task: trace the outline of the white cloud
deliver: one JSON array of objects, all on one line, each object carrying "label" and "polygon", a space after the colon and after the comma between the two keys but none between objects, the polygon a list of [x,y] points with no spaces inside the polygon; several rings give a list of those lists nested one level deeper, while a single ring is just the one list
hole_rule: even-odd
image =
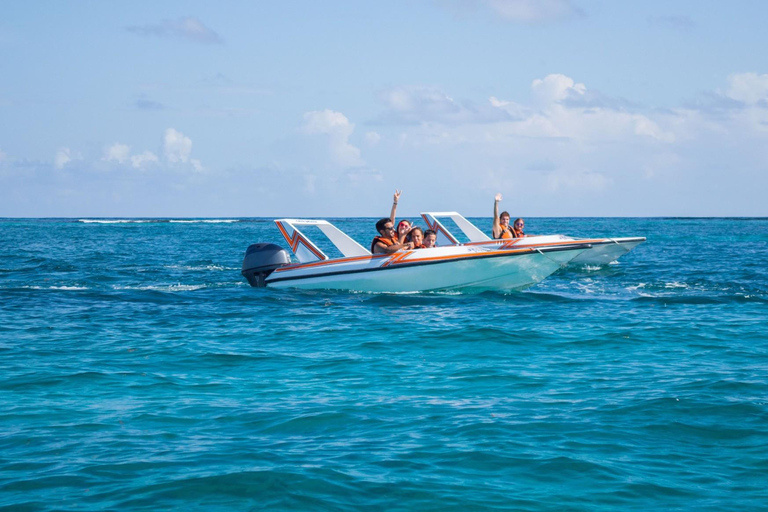
[{"label": "white cloud", "polygon": [[70,148],[63,147],[58,149],[55,155],[54,160],[54,164],[57,169],[61,169],[69,163],[72,159]]},{"label": "white cloud", "polygon": [[159,161],[158,157],[153,153],[149,151],[144,151],[143,153],[131,156],[130,158],[131,164],[134,168],[141,169],[145,168],[152,164],[157,164]]},{"label": "white cloud", "polygon": [[[542,79],[532,81],[531,88],[538,110],[532,110],[513,102],[500,100],[494,97],[490,97],[491,104],[519,117],[520,121],[507,126],[507,132],[538,137],[564,137],[586,142],[629,140],[632,135],[646,137],[663,142],[672,142],[676,139],[673,132],[661,128],[658,122],[643,114],[628,112],[623,108],[613,106],[628,103],[594,95],[589,98],[586,86],[582,83],[577,83],[570,77],[560,74],[551,74]],[[658,115],[659,119],[665,119],[665,115]]]},{"label": "white cloud", "polygon": [[366,143],[367,142],[369,146],[376,146],[381,140],[381,135],[378,133],[374,131],[370,131],[365,134]]},{"label": "white cloud", "polygon": [[759,75],[755,73],[732,74],[728,79],[729,83],[729,87],[726,94],[729,98],[749,104],[755,104],[763,100],[768,100],[768,74]]},{"label": "white cloud", "polygon": [[143,169],[153,164],[157,164],[160,160],[153,152],[145,151],[139,154],[131,155],[130,148],[127,144],[115,143],[105,148],[102,161],[111,162],[115,162],[121,165],[126,165],[130,164],[134,169]]},{"label": "white cloud", "polygon": [[[499,190],[536,190],[546,202],[556,197],[564,202],[558,208],[573,208],[584,213],[590,210],[578,202],[590,193],[616,192],[625,195],[632,192],[628,183],[671,179],[664,166],[679,167],[689,158],[659,160],[659,155],[674,154],[702,130],[702,124],[682,112],[644,108],[625,100],[610,98],[588,90],[587,85],[563,74],[551,74],[530,82],[531,97],[526,103],[497,96],[490,97],[487,107],[508,113],[497,122],[477,123],[469,120],[421,121],[418,117],[395,133],[382,126],[382,145],[391,145],[393,152],[408,155],[400,161],[420,160],[424,169],[441,169],[444,182],[471,195],[484,190],[486,182],[493,184],[493,193]],[[407,176],[408,183],[428,188],[430,182],[419,173]],[[543,212],[537,203],[523,195],[519,201]],[[401,108],[411,107],[410,97],[397,96]],[[621,205],[612,198],[608,201],[621,212]],[[657,172],[650,178],[649,168]],[[489,176],[489,169],[494,169],[495,175]],[[390,179],[392,172],[384,174]]]},{"label": "white cloud", "polygon": [[573,79],[567,76],[560,74],[551,74],[542,79],[537,79],[533,81],[531,87],[534,94],[540,103],[547,105],[551,103],[560,102],[572,96],[581,96],[586,92],[586,88],[584,84],[580,83],[575,83]]},{"label": "white cloud", "polygon": [[644,116],[636,115],[630,117],[634,122],[634,133],[638,135],[650,137],[659,141],[671,143],[675,141],[676,138],[673,132],[662,130],[654,121]]},{"label": "white cloud", "polygon": [[101,160],[108,161],[114,161],[123,164],[127,163],[129,159],[130,152],[130,148],[127,144],[116,143],[104,149],[104,155]]},{"label": "white cloud", "polygon": [[192,147],[192,140],[173,128],[168,128],[165,133],[163,147],[165,156],[168,162],[173,163],[184,163],[188,162]]},{"label": "white cloud", "polygon": [[403,121],[413,122],[431,120],[453,116],[461,112],[462,108],[453,98],[436,88],[418,86],[414,87],[397,87],[384,92],[382,98],[393,113],[397,113]]},{"label": "white cloud", "polygon": [[327,109],[320,111],[312,111],[304,114],[305,123],[304,130],[308,133],[322,133],[329,134],[335,132],[342,132],[348,136],[354,131],[354,125],[350,123],[348,119],[342,113],[336,112]]},{"label": "white cloud", "polygon": [[491,96],[489,99],[490,104],[494,107],[503,109],[513,115],[513,117],[524,117],[529,115],[529,109],[521,105],[511,101],[505,100],[500,100],[494,96]]},{"label": "white cloud", "polygon": [[135,34],[145,36],[170,37],[176,37],[199,43],[210,44],[223,43],[222,38],[214,31],[207,27],[198,19],[194,17],[183,17],[175,20],[163,20],[158,24],[150,24],[138,26],[130,26],[125,29]]},{"label": "white cloud", "polygon": [[[530,138],[570,139],[582,144],[627,143],[637,139],[672,144],[676,139],[675,131],[679,129],[680,115],[668,112],[654,112],[642,113],[630,111],[639,109],[625,100],[608,98],[588,91],[586,85],[562,74],[551,74],[543,78],[532,80],[531,87],[533,101],[531,106],[491,96],[487,108],[498,113],[477,115],[478,109],[470,113],[446,94],[431,88],[400,87],[392,89],[387,97],[389,110],[385,116],[390,116],[398,108],[402,120],[409,120],[408,125],[422,125],[423,129],[407,129],[401,137],[401,145],[406,144],[410,146],[471,144],[479,142],[502,145],[509,144],[511,137]],[[477,123],[476,129],[470,128]]]},{"label": "white cloud", "polygon": [[[163,142],[163,149],[165,160],[168,164],[174,165],[181,164],[187,164],[197,171],[203,171],[202,163],[196,159],[190,158],[192,147],[191,139],[173,128],[168,128],[165,132]],[[121,165],[130,166],[135,169],[144,169],[161,164],[160,158],[154,152],[146,150],[140,153],[131,154],[131,149],[129,145],[121,143],[115,143],[104,148],[103,156],[101,160],[107,162],[114,162]]]},{"label": "white cloud", "polygon": [[326,109],[321,111],[312,111],[304,114],[304,124],[302,128],[305,133],[327,135],[329,140],[329,152],[334,163],[342,167],[359,167],[365,165],[365,161],[361,158],[360,149],[350,143],[349,139],[354,131],[354,125],[341,113]]},{"label": "white cloud", "polygon": [[458,101],[438,88],[427,86],[398,86],[382,92],[380,96],[387,108],[382,117],[382,122],[397,124],[416,124],[426,122],[434,122],[450,124],[495,122],[509,120],[510,116],[504,111],[484,105],[479,106],[469,102]]},{"label": "white cloud", "polygon": [[488,6],[501,17],[507,20],[528,23],[533,23],[559,19],[569,17],[582,12],[574,6],[571,0],[486,0]]}]

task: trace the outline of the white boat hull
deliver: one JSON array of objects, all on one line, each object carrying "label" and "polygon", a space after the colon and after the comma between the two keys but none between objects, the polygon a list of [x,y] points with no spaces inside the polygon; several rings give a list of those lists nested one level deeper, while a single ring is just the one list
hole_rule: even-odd
[{"label": "white boat hull", "polygon": [[534,248],[544,248],[557,245],[580,244],[588,244],[592,247],[585,250],[570,261],[569,265],[573,266],[592,265],[607,265],[630,251],[639,244],[646,240],[644,237],[605,239],[575,239],[561,235],[543,235],[507,240],[493,240],[482,242],[471,242],[463,245],[475,247],[495,247],[502,250],[512,249],[516,250],[527,247]]},{"label": "white boat hull", "polygon": [[570,265],[606,265],[617,260],[620,257],[629,252],[646,239],[644,238],[617,238],[601,243],[591,242],[592,247],[571,260]]},{"label": "white boat hull", "polygon": [[[457,212],[426,212],[421,214],[429,228],[437,232],[439,245],[461,245],[477,247],[497,247],[501,249],[517,249],[525,247],[535,247],[542,248],[554,245],[571,244],[588,244],[592,246],[571,261],[570,265],[603,265],[611,263],[630,251],[640,243],[646,241],[645,237],[578,239],[562,235],[533,235],[522,238],[512,239],[493,240]],[[469,241],[462,244],[439,219],[449,218],[459,230]]]},{"label": "white boat hull", "polygon": [[[495,250],[488,248],[460,248],[452,247],[416,250],[389,256],[383,261],[375,256],[366,261],[339,261],[328,264],[302,265],[278,269],[266,279],[266,286],[274,288],[328,289],[380,293],[398,293],[436,291],[457,291],[473,293],[494,290],[503,292],[521,290],[534,285],[561,268],[587,248],[575,245],[570,247],[548,249],[540,251],[530,249],[519,251]],[[467,249],[472,250],[471,256],[467,256]]]}]

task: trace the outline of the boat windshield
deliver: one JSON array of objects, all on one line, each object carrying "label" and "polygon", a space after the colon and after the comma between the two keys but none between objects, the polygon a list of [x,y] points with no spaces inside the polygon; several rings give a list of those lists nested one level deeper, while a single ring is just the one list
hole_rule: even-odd
[{"label": "boat windshield", "polygon": [[338,257],[370,256],[370,252],[357,242],[327,221],[307,219],[278,219],[274,221],[299,261],[304,263]]},{"label": "boat windshield", "polygon": [[421,214],[430,229],[435,230],[438,234],[438,245],[450,245],[459,243],[480,242],[491,241],[490,237],[484,233],[473,224],[457,212],[425,212]]},{"label": "boat windshield", "polygon": [[302,233],[307,238],[330,259],[341,258],[345,256],[323,231],[316,225],[302,225],[300,228]]}]

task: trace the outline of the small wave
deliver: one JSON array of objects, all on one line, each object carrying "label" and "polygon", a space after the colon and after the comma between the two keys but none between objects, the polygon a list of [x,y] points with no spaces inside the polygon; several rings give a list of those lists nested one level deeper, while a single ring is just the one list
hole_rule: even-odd
[{"label": "small wave", "polygon": [[208,265],[193,266],[189,265],[166,265],[165,268],[177,270],[198,271],[235,271],[240,270],[240,268],[234,267],[227,267],[220,265],[210,264]]},{"label": "small wave", "polygon": [[209,286],[204,284],[200,285],[186,285],[178,283],[173,285],[158,285],[136,286],[121,286],[115,285],[111,287],[115,290],[125,290],[148,291],[175,292],[182,291],[193,291],[206,288]]},{"label": "small wave", "polygon": [[668,282],[670,283],[665,283],[664,286],[666,288],[688,288],[690,287],[686,284],[677,282]]},{"label": "small wave", "polygon": [[72,291],[89,290],[89,287],[79,286],[47,286],[47,287],[36,285],[25,285],[19,287],[20,289],[37,290],[51,290]]},{"label": "small wave", "polygon": [[184,291],[193,291],[206,288],[208,285],[185,285],[178,283],[180,284],[161,286],[149,286],[145,289],[157,291],[167,291],[171,292]]},{"label": "small wave", "polygon": [[241,221],[238,219],[78,219],[77,222],[98,224],[121,224],[144,223],[209,223],[213,224],[224,223],[236,223]]},{"label": "small wave", "polygon": [[78,219],[78,222],[84,223],[107,224],[113,224],[136,223],[150,223],[156,221],[149,220],[127,219]]},{"label": "small wave", "polygon": [[745,295],[693,295],[671,296],[660,296],[648,294],[642,294],[631,300],[639,302],[651,302],[665,305],[675,305],[679,304],[688,305],[706,305],[729,304],[756,303],[767,303],[768,299],[755,296]]},{"label": "small wave", "polygon": [[593,280],[588,278],[582,281],[573,283],[580,292],[588,294],[594,294],[598,292],[596,285]]},{"label": "small wave", "polygon": [[240,221],[237,219],[194,219],[192,220],[169,220],[170,223],[210,223],[214,224],[219,223],[236,223]]}]

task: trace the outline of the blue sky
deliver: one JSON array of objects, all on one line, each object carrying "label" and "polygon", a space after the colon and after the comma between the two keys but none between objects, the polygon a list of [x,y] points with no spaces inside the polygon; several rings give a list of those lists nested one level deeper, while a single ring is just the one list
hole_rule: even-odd
[{"label": "blue sky", "polygon": [[412,215],[425,210],[457,210],[468,215],[490,215],[495,192],[504,194],[503,207],[518,216],[767,216],[768,176],[768,3],[758,1],[720,2],[711,1],[505,0],[213,2],[90,1],[0,2],[0,217],[211,216],[378,216],[387,214],[393,190],[402,188],[401,214]]}]

